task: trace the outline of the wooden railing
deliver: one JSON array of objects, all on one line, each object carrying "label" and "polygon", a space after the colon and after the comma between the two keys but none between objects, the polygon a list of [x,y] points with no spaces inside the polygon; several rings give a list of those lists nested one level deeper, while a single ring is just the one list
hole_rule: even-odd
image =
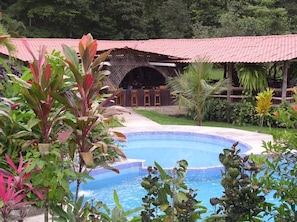
[{"label": "wooden railing", "polygon": [[228,91],[226,91],[221,94],[216,94],[211,97],[218,98],[223,98],[227,99],[229,97],[232,102],[235,102],[240,100],[244,98],[247,98],[247,96],[242,94],[243,90],[243,87],[232,87],[230,91],[230,95],[228,97],[227,92]]},{"label": "wooden railing", "polygon": [[[137,106],[143,106],[149,104],[149,106],[156,106],[154,105],[163,106],[174,105],[174,100],[170,94],[170,91],[166,88],[160,88],[158,89],[146,89],[149,90],[149,102],[145,102],[144,89],[135,89],[135,91],[137,102]],[[216,94],[211,97],[218,98],[227,99],[229,97],[231,102],[239,102],[241,99],[249,97],[243,94],[243,87],[232,87],[231,92],[230,90],[230,95],[227,95],[227,90],[221,94]],[[132,90],[125,89],[121,89],[115,98],[116,104],[127,107],[135,106],[131,101],[132,97]],[[274,95],[272,99],[273,104],[280,104],[282,101],[282,88],[274,88]],[[285,101],[294,102],[293,92],[293,88],[287,88],[286,93]],[[155,104],[156,100],[155,101],[156,90],[160,93],[157,104]]]},{"label": "wooden railing", "polygon": [[[214,95],[211,97],[218,98],[223,98],[227,99],[229,96],[231,103],[232,102],[237,102],[244,98],[247,98],[247,96],[242,94],[243,90],[243,87],[232,87],[230,93],[230,95],[228,96],[226,91],[221,94]],[[274,97],[273,95],[272,100],[273,104],[278,104],[282,102],[282,89],[280,88],[273,88],[274,92]],[[289,88],[286,90],[286,94],[285,101],[292,102],[294,102],[293,92],[293,88]]]},{"label": "wooden railing", "polygon": [[[274,96],[272,98],[274,104],[278,104],[282,102],[282,89],[280,88],[275,88],[273,89],[274,91]],[[286,94],[285,101],[290,102],[294,102],[294,98],[293,95],[294,93],[293,88],[287,88],[286,90]]]}]

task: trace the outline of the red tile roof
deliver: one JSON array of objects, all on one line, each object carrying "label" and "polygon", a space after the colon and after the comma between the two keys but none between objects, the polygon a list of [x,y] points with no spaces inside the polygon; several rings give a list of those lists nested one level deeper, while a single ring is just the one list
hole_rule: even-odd
[{"label": "red tile roof", "polygon": [[[198,39],[165,39],[143,40],[128,40],[124,41],[98,40],[98,51],[104,51],[110,49],[124,48],[127,47],[136,50],[170,56],[174,58],[182,58],[188,61],[193,61],[199,58],[205,58],[210,62],[216,63],[235,62],[258,63],[284,61],[291,60],[297,58],[297,34],[292,34],[288,35],[256,36],[233,37]],[[77,50],[79,39],[60,39],[38,38],[27,38],[25,39],[31,47],[33,52],[37,52],[41,47],[42,45],[46,46],[48,53],[54,49],[62,51],[62,43],[71,46],[76,50]],[[21,39],[12,38],[13,43],[15,44],[18,50],[16,57],[21,60],[26,61],[31,61],[32,58],[23,45]],[[0,53],[7,54],[6,47],[0,47]]]}]

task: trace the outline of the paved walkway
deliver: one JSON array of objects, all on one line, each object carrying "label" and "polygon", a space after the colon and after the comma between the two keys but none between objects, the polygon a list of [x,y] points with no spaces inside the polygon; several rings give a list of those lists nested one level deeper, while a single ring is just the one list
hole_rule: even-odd
[{"label": "paved walkway", "polygon": [[[249,132],[240,130],[215,127],[193,126],[167,125],[161,125],[146,118],[138,114],[131,108],[127,108],[128,113],[124,113],[118,116],[119,120],[124,119],[123,123],[124,127],[120,127],[113,129],[123,133],[133,132],[150,131],[171,131],[194,132],[222,136],[237,141],[245,143],[251,146],[252,148],[251,152],[256,154],[263,151],[262,145],[264,141],[272,141],[272,136],[255,132]],[[26,222],[43,222],[43,215],[39,215],[37,216],[29,217],[24,220]],[[171,112],[175,112],[175,110],[166,110],[166,113]],[[173,107],[170,108],[174,109]]]}]

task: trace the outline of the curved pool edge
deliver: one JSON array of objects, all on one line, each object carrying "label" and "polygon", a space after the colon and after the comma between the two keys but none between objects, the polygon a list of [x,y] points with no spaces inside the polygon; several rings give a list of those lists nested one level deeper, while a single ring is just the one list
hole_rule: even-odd
[{"label": "curved pool edge", "polygon": [[[145,165],[145,160],[133,159],[126,159],[128,160],[123,160],[115,162],[111,166],[119,170],[119,174],[116,173],[111,171],[110,169],[106,169],[102,167],[98,167],[90,171],[90,175],[96,179],[96,180],[114,178],[115,176],[120,174],[122,176],[136,173],[141,174],[146,174],[148,173],[147,169],[148,165]],[[187,175],[191,175],[193,172],[196,176],[198,175],[205,178],[216,177],[220,175],[221,175],[221,171],[223,168],[222,164],[219,166],[202,167],[192,168],[188,168],[187,171]],[[173,168],[164,168],[165,171],[169,171]]]},{"label": "curved pool edge", "polygon": [[170,125],[143,125],[145,126],[129,127],[121,127],[113,128],[112,131],[118,131],[124,134],[134,132],[143,132],[166,131],[175,131],[194,132],[198,133],[218,136],[237,141],[248,145],[252,148],[247,152],[243,154],[248,154],[252,153],[255,154],[259,154],[264,151],[263,142],[273,141],[273,139],[271,135],[254,132],[247,131],[235,129],[218,127],[194,126]]},{"label": "curved pool edge", "polygon": [[[186,132],[195,133],[213,136],[217,136],[228,139],[233,141],[237,141],[251,148],[248,151],[242,154],[260,154],[264,149],[262,146],[264,142],[272,141],[272,136],[270,135],[234,129],[226,128],[215,127],[193,126],[167,125],[159,125],[153,126],[149,126],[133,127],[123,127],[113,128],[112,131],[116,131],[120,132],[124,134],[134,133],[153,132]],[[112,164],[113,167],[117,168],[120,172],[120,174],[126,174],[138,172],[147,172],[147,167],[145,164],[145,160],[127,159]],[[211,166],[213,167],[188,168],[188,172],[200,172],[209,174],[209,172],[219,172],[222,166]],[[110,176],[110,170],[98,167],[100,168],[93,169],[91,175],[96,175],[101,174],[105,178]]]}]

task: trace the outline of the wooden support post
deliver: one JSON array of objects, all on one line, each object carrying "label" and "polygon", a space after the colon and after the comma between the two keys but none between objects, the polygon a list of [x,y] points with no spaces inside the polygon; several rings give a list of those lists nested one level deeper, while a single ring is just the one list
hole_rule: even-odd
[{"label": "wooden support post", "polygon": [[[227,72],[228,70],[228,79],[230,84],[232,83],[233,69],[233,63],[228,63]],[[232,87],[229,87],[227,91],[227,100],[231,102]]]},{"label": "wooden support post", "polygon": [[288,70],[289,66],[288,61],[284,61],[283,64],[283,72],[282,87],[282,95],[281,99],[282,97],[281,101],[284,102],[286,101],[287,93],[288,76]]}]

